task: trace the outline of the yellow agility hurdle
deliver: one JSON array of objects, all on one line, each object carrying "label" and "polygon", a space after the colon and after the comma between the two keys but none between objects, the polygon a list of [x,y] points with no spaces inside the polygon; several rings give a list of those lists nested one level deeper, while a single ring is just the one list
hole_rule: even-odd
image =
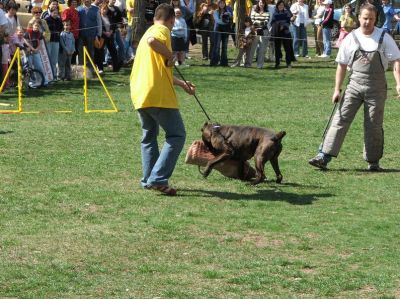
[{"label": "yellow agility hurdle", "polygon": [[[84,64],[83,62],[84,68],[84,88],[83,86],[84,94],[84,112],[87,113],[97,112],[104,113],[111,113],[118,112],[118,110],[112,98],[101,77],[86,48],[87,47],[83,47],[84,55],[83,54]],[[89,110],[88,105],[88,94],[87,75],[87,71],[86,62],[87,62],[86,58],[88,58],[90,63],[91,64],[96,75],[100,81],[107,96],[111,103],[113,107],[113,109],[105,110]]]},{"label": "yellow agility hurdle", "polygon": [[2,93],[12,68],[12,67],[17,59],[17,67],[18,71],[17,78],[18,101],[18,109],[16,110],[0,110],[0,113],[18,113],[22,112],[22,72],[20,54],[20,50],[18,47],[12,59],[8,69],[5,75],[2,83],[0,87],[0,93]]}]

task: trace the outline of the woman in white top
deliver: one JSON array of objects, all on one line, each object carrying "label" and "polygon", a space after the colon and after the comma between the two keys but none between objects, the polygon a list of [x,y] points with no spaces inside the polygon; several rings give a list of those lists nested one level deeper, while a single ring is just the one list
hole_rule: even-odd
[{"label": "woman in white top", "polygon": [[307,58],[311,58],[308,55],[308,51],[307,36],[306,27],[309,22],[309,18],[308,5],[304,3],[304,0],[299,0],[295,3],[289,8],[293,15],[292,19],[293,31],[294,36],[293,39],[293,44],[294,52],[296,57],[300,56],[299,49],[301,45],[302,48],[302,56]]}]

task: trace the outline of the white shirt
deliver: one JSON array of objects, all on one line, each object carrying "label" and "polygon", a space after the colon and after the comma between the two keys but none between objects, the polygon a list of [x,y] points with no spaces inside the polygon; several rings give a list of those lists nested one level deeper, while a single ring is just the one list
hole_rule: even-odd
[{"label": "white shirt", "polygon": [[297,17],[295,21],[294,20],[294,25],[298,27],[300,24],[304,24],[304,26],[307,26],[310,20],[309,19],[308,6],[307,4],[299,5],[299,3],[297,2],[290,7],[290,11],[294,14],[297,14]]},{"label": "white shirt", "polygon": [[1,9],[0,10],[0,26],[3,26],[8,24],[8,23],[5,12]]},{"label": "white shirt", "polygon": [[126,0],[116,0],[115,5],[116,6],[121,10],[121,12],[125,10],[126,10]]},{"label": "white shirt", "polygon": [[16,18],[13,16],[9,17],[11,16],[6,15],[6,17],[8,24],[8,33],[9,35],[13,35],[16,31],[17,27],[20,26],[19,20],[18,17]]},{"label": "white shirt", "polygon": [[[382,61],[385,71],[388,66],[388,62],[393,61],[400,59],[400,51],[392,37],[388,34],[385,34],[384,37],[381,50],[381,55]],[[341,45],[338,52],[336,59],[336,63],[342,64],[349,65],[353,56],[354,52],[359,48],[355,41],[351,33],[346,36]],[[379,41],[383,29],[375,27],[373,33],[370,35],[366,35],[362,34],[360,28],[353,30],[358,40],[361,45],[361,49],[365,51],[373,51],[377,50]]]},{"label": "white shirt", "polygon": [[322,19],[325,9],[325,7],[326,6],[322,5],[318,7],[316,11],[314,24],[316,25],[320,25],[321,21],[322,23]]}]

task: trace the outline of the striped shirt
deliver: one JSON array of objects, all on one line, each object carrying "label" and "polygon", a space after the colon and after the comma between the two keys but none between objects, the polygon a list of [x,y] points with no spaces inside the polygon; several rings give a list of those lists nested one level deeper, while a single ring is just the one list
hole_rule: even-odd
[{"label": "striped shirt", "polygon": [[257,35],[263,35],[263,30],[267,29],[267,26],[269,22],[270,16],[269,12],[267,11],[261,12],[257,12],[254,10],[252,10],[251,15],[251,19],[253,23],[255,29],[257,33]]}]

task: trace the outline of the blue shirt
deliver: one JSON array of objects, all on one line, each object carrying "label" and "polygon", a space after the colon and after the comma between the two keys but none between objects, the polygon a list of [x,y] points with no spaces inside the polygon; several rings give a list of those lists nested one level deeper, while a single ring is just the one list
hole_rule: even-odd
[{"label": "blue shirt", "polygon": [[392,28],[392,22],[394,15],[400,12],[400,10],[398,9],[394,9],[390,4],[388,5],[382,5],[383,10],[385,17],[385,21],[382,27],[384,29],[389,32]]}]

